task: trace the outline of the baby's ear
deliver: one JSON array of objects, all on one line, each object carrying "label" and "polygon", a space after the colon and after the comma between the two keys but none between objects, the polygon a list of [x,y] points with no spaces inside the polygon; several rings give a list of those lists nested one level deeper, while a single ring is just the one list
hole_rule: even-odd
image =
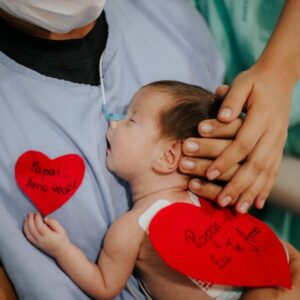
[{"label": "baby's ear", "polygon": [[177,170],[178,168],[179,162],[182,152],[181,147],[182,149],[182,143],[179,141],[174,140],[167,143],[163,150],[153,162],[152,165],[153,170],[154,170],[159,173],[165,174],[169,174]]}]

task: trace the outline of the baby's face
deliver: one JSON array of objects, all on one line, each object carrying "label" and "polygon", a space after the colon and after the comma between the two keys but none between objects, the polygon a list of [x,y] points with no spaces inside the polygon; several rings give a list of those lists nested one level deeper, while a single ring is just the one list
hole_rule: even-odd
[{"label": "baby's face", "polygon": [[108,145],[106,162],[109,169],[122,178],[130,182],[142,174],[151,170],[151,162],[161,150],[163,140],[160,136],[159,124],[158,120],[160,112],[167,102],[166,100],[167,94],[148,87],[140,90],[135,94],[129,107],[127,115],[125,119],[120,121],[111,121],[107,134]]}]

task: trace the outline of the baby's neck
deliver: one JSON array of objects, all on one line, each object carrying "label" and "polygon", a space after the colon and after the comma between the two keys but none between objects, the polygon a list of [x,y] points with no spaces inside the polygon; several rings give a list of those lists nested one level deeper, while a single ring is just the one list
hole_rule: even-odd
[{"label": "baby's neck", "polygon": [[132,193],[134,205],[139,205],[142,203],[151,202],[158,199],[165,199],[177,201],[186,200],[189,198],[188,189],[188,180],[186,176],[180,175],[169,175],[165,176],[156,176],[149,178],[140,178],[131,182],[130,182]]}]

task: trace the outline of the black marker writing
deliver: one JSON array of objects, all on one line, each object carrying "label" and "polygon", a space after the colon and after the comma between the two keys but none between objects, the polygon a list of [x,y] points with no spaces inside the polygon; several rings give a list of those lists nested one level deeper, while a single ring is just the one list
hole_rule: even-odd
[{"label": "black marker writing", "polygon": [[200,248],[206,245],[209,241],[213,242],[216,247],[220,249],[220,245],[218,245],[214,239],[213,239],[216,234],[220,231],[221,227],[218,223],[215,222],[206,229],[205,229],[203,233],[199,234],[196,234],[194,230],[190,229],[185,230],[185,234],[184,235],[186,242],[191,242],[193,243],[195,247]]}]

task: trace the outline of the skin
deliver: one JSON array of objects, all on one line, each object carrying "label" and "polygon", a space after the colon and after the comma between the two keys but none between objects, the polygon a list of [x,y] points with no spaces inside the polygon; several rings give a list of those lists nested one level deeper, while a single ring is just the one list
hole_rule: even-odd
[{"label": "skin", "polygon": [[76,284],[93,298],[98,299],[112,299],[118,295],[125,286],[134,268],[138,271],[154,298],[158,300],[180,300],[185,297],[192,300],[207,300],[212,298],[207,295],[187,278],[167,266],[154,250],[146,232],[139,225],[138,221],[140,216],[159,199],[170,199],[170,202],[191,202],[187,188],[188,178],[177,171],[179,159],[181,155],[181,143],[174,138],[161,138],[159,127],[156,117],[164,106],[164,103],[169,103],[167,95],[152,88],[144,88],[135,95],[128,112],[127,116],[124,120],[111,122],[107,135],[109,146],[107,152],[107,167],[116,174],[130,183],[134,205],[130,211],[124,214],[111,225],[106,234],[103,248],[100,253],[97,264],[88,260],[82,251],[70,242],[64,229],[55,219],[49,218],[42,219],[40,214],[29,214],[24,223],[24,233],[31,243],[54,258],[59,265]]},{"label": "skin", "polygon": [[78,39],[82,38],[88,34],[94,27],[96,23],[96,20],[90,23],[83,27],[75,29],[65,34],[59,33],[55,33],[51,32],[39,27],[25,21],[19,19],[8,14],[0,8],[0,18],[4,19],[8,23],[18,29],[30,35],[41,38],[45,39],[54,40],[63,40]]},{"label": "skin", "polygon": [[[57,263],[79,287],[96,299],[110,299],[116,296],[124,286],[134,267],[135,266],[153,294],[155,299],[211,299],[183,277],[178,275],[159,261],[159,257],[154,252],[146,234],[138,225],[138,217],[158,199],[171,199],[175,202],[189,202],[187,187],[188,178],[177,171],[181,150],[181,146],[177,141],[159,138],[159,129],[155,117],[159,112],[158,108],[162,99],[166,99],[165,93],[155,92],[150,88],[144,88],[137,93],[130,107],[126,119],[118,122],[112,122],[107,135],[109,146],[107,154],[107,165],[109,169],[129,182],[132,189],[134,206],[132,210],[120,217],[108,230],[104,243],[104,247],[100,254],[97,264],[90,262],[80,250],[70,242],[65,231],[56,220],[49,218],[42,219],[41,215],[30,213],[24,221],[24,232],[29,241],[39,248],[55,258]],[[246,292],[242,299],[250,300],[265,299],[287,299],[292,300],[299,296],[299,283],[300,260],[299,253],[293,248],[288,245],[291,261],[291,270],[293,278],[293,289],[287,290],[278,288],[262,289],[254,289]],[[155,260],[154,267],[150,265]]]},{"label": "skin", "polygon": [[[278,26],[276,30],[278,34],[274,34],[267,48],[269,50],[264,52],[265,54],[260,61],[257,68],[252,72],[246,73],[249,80],[247,85],[252,87],[255,86],[257,74],[261,74],[262,77],[265,78],[269,86],[277,85],[277,82],[280,86],[284,85],[283,81],[290,84],[287,85],[288,92],[287,95],[290,95],[290,87],[295,80],[294,75],[290,77],[292,73],[282,75],[282,70],[286,69],[281,67],[286,65],[286,57],[296,57],[292,53],[299,49],[298,45],[291,47],[292,44],[295,45],[299,34],[293,34],[293,28],[297,29],[298,26],[291,26],[296,21],[295,14],[300,9],[292,9],[297,5],[296,1],[287,1],[288,3],[284,11],[285,11]],[[243,98],[239,103],[232,101],[225,101],[223,105],[224,108],[226,104],[234,113],[230,117],[226,118],[219,117],[224,122],[222,123],[216,120],[210,120],[207,124],[213,125],[212,127],[213,131],[202,130],[200,125],[199,133],[208,138],[221,138],[234,136],[234,132],[237,132],[237,125],[236,121],[224,125],[224,123],[229,122],[237,116],[241,106],[250,103],[249,99],[256,98],[254,94],[250,94],[249,97]],[[59,39],[64,40],[69,39],[80,38],[84,36],[94,27],[94,22],[84,27],[67,34],[59,34],[48,32],[29,23],[24,22],[7,15],[2,11],[0,11],[0,16],[17,28],[35,36],[48,39]],[[190,187],[194,192],[200,195],[214,200],[220,193],[221,188],[211,183],[203,182],[202,187],[196,189],[193,183],[198,183],[192,181]],[[264,201],[273,182],[272,178],[275,177],[276,170],[270,173],[270,169],[261,167],[266,174],[271,174],[272,176],[266,182],[263,189],[264,193],[260,192],[260,198],[254,196],[252,199],[256,199],[256,203],[258,207],[262,207]],[[249,159],[254,166],[254,162],[263,161],[263,155],[253,154],[252,161],[249,154],[253,152],[253,146],[252,147],[246,145],[243,151],[239,151],[243,157]],[[277,99],[272,105],[275,103],[278,108],[279,116],[282,114],[282,102],[281,98],[275,92],[266,97],[263,106],[269,108],[270,106],[268,99]],[[228,170],[234,167],[238,168],[238,165],[232,163],[232,159],[225,160],[225,153],[220,157],[219,162],[222,167],[220,176],[223,176],[224,170]],[[194,169],[188,170],[182,167],[182,171],[189,173],[191,172],[196,175],[208,172],[206,164],[204,172],[201,164]],[[213,148],[217,149],[213,154],[203,153],[204,157],[206,155],[211,158],[215,158],[222,147],[223,146],[218,147],[219,143],[217,140],[211,144]],[[279,40],[283,38],[288,40],[288,42],[281,42],[281,46],[289,45],[289,49],[284,49],[283,53],[289,53],[283,57],[276,55],[281,52]],[[243,185],[239,184],[239,179],[235,183],[229,182],[227,188],[231,186],[233,191],[234,190],[240,191]],[[249,125],[241,136],[247,136],[247,131],[256,132],[255,127],[253,123],[249,122]],[[300,70],[293,59],[293,63],[287,64],[292,68],[286,68],[287,70]],[[269,164],[276,166],[281,159],[281,155],[276,154],[273,159],[276,164]],[[197,157],[197,153],[195,152],[186,151],[184,147],[187,156],[192,157]],[[268,124],[272,124],[272,116],[269,116],[269,122],[265,122],[263,125],[265,130],[268,128]],[[1,289],[4,285],[8,278],[1,277],[0,282]],[[290,24],[287,37],[284,33],[288,32],[284,29],[287,25],[288,18]],[[276,147],[278,153],[282,147],[283,143],[282,140]],[[218,167],[217,160],[214,165],[210,165],[210,170]],[[239,82],[237,82],[232,85],[231,90],[235,87],[241,86]],[[282,118],[277,118],[283,120],[283,128],[287,128],[287,122]],[[259,132],[257,139],[263,136],[261,126]],[[265,69],[264,66],[267,66],[268,72],[262,72],[261,69]],[[281,75],[280,79],[273,75],[276,73]],[[260,144],[263,144],[263,142],[266,137],[260,140]],[[299,79],[299,74],[295,73],[295,77]],[[259,87],[258,94],[263,95]],[[251,182],[255,181],[252,175],[248,180],[252,177]],[[230,93],[228,93],[228,99],[230,99]],[[237,142],[234,147],[238,148]],[[240,136],[237,140],[241,142]],[[229,176],[227,180],[233,177]],[[247,203],[252,203],[251,201],[247,201]],[[274,62],[278,62],[275,66]],[[259,101],[251,101],[255,103]],[[279,61],[278,57],[282,58]],[[196,159],[197,163],[200,160]],[[268,149],[273,148],[269,146]],[[230,156],[229,152],[226,154]],[[257,106],[256,104],[251,107]],[[273,131],[273,128],[269,129]],[[274,57],[277,59],[272,59]],[[9,297],[8,299],[13,299]]]},{"label": "skin", "polygon": [[17,298],[13,286],[3,268],[0,268],[0,300],[16,300]]},{"label": "skin", "polygon": [[[181,171],[203,177],[202,181],[194,181],[189,185],[196,194],[218,201],[221,206],[237,203],[237,210],[244,214],[254,201],[257,208],[262,208],[274,183],[282,157],[283,149],[287,134],[292,91],[295,84],[300,76],[300,62],[299,58],[300,38],[299,16],[300,8],[300,2],[296,0],[290,0],[286,3],[276,27],[264,51],[255,64],[249,69],[237,76],[230,87],[222,86],[217,90],[217,94],[226,95],[217,120],[203,121],[199,127],[199,133],[209,140],[195,139],[187,140],[182,148],[187,158],[181,162]],[[229,182],[222,188],[210,182],[214,179],[224,179]],[[244,122],[239,126],[238,116],[243,109],[247,112]],[[224,142],[224,138],[232,138],[234,135],[236,139]],[[210,144],[210,150],[206,151],[204,145]],[[207,157],[211,160],[206,162],[200,158]],[[236,173],[232,176],[232,169],[237,169]],[[186,164],[188,158],[192,163]],[[206,176],[210,181],[205,180]]]},{"label": "skin", "polygon": [[298,300],[300,293],[300,254],[295,248],[288,244],[286,244],[289,253],[292,282],[292,286],[291,291],[283,288],[265,288],[249,290],[242,298],[244,300],[264,300],[268,299],[273,300],[271,299],[284,300]]}]

